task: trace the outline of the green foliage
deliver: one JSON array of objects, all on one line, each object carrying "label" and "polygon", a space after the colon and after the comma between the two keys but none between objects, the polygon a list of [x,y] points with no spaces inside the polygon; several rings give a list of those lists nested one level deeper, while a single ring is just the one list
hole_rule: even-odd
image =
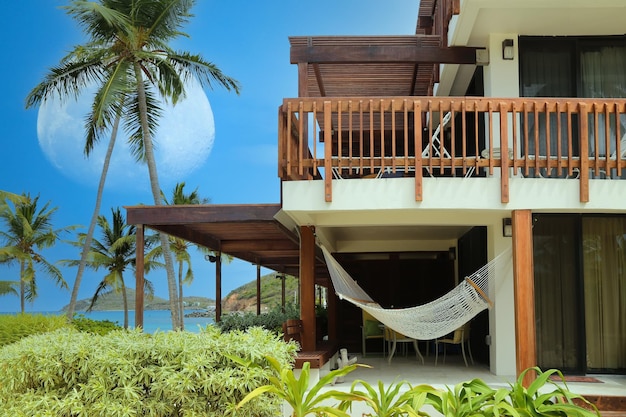
[{"label": "green foliage", "polygon": [[[259,398],[262,394],[269,393],[286,402],[292,409],[292,417],[303,417],[309,415],[322,416],[349,417],[345,410],[347,405],[354,401],[364,401],[365,397],[355,393],[333,390],[321,392],[324,387],[332,382],[337,378],[345,375],[362,365],[355,364],[332,371],[324,376],[313,386],[309,388],[310,362],[305,362],[301,371],[300,377],[296,378],[292,369],[281,366],[279,362],[268,355],[267,360],[273,369],[278,373],[279,377],[271,377],[268,384],[259,387],[252,391],[237,405],[237,410]],[[251,370],[258,368],[258,364],[231,356],[232,360]],[[328,400],[338,400],[342,402],[336,406],[327,405]]]},{"label": "green foliage", "polygon": [[114,330],[119,330],[122,328],[118,324],[109,320],[96,320],[90,319],[82,315],[75,315],[71,323],[73,327],[82,332],[86,332],[101,335],[105,335],[110,332]]},{"label": "green foliage", "polygon": [[[539,368],[535,367],[526,370],[522,372],[515,384],[511,385],[511,390],[507,393],[508,399],[521,416],[533,416],[537,415],[544,416],[576,416],[583,417],[600,415],[595,408],[581,396],[570,391],[561,372],[555,369],[542,372]],[[534,370],[537,374],[535,379],[527,388],[523,386],[522,381],[527,373]],[[563,386],[558,385],[550,380],[550,376],[556,374],[561,378]],[[595,411],[590,411],[573,403],[575,399],[580,400]],[[547,385],[552,389],[545,389]]]},{"label": "green foliage", "polygon": [[[368,416],[373,417],[418,416],[425,416],[429,415],[419,411],[426,402],[427,395],[431,389],[434,393],[435,388],[426,389],[422,386],[413,389],[407,381],[390,384],[386,389],[382,381],[378,381],[378,391],[366,381],[361,380],[357,380],[352,383],[351,392],[365,398],[366,403],[372,411]],[[405,385],[409,388],[406,392],[401,390]],[[363,387],[365,391],[358,390],[359,385]]]},{"label": "green foliage", "polygon": [[12,315],[0,315],[0,347],[13,343],[28,336],[53,331],[68,326],[67,320],[64,316],[35,314],[22,314]]},{"label": "green foliage", "polygon": [[[392,384],[387,387],[379,380],[377,388],[362,380],[354,381],[349,392],[322,391],[323,387],[331,383],[338,377],[343,376],[354,370],[359,365],[353,365],[333,371],[320,379],[313,387],[309,388],[309,363],[304,364],[300,378],[296,378],[291,369],[279,368],[278,362],[268,357],[269,364],[280,374],[280,378],[272,377],[269,384],[258,387],[246,396],[237,407],[241,407],[266,393],[279,397],[289,404],[293,410],[292,417],[303,417],[307,415],[344,417],[349,416],[346,411],[351,410],[353,401],[363,401],[372,411],[362,415],[372,417],[405,417],[430,416],[425,410],[432,410],[445,417],[521,417],[566,416],[591,417],[600,416],[596,408],[581,396],[569,391],[564,381],[562,387],[549,380],[550,375],[557,373],[562,376],[558,370],[550,370],[544,373],[537,368],[532,368],[524,372],[509,389],[502,388],[496,389],[489,387],[484,381],[477,379],[460,383],[451,388],[438,389],[428,385],[411,386],[407,381]],[[537,377],[527,389],[522,383],[525,374],[532,369],[537,372]],[[260,366],[249,361],[233,358],[237,362],[252,369]],[[341,402],[330,408],[328,402],[334,399]],[[587,408],[574,404],[575,399],[583,403]],[[553,389],[549,391],[548,382]]]},{"label": "green foliage", "polygon": [[[66,329],[31,337],[0,349],[0,401],[3,416],[133,416],[228,416],[236,404],[256,388],[267,384],[276,374],[275,368],[267,366],[266,355],[273,354],[277,368],[289,368],[296,348],[295,344],[286,344],[276,335],[263,329],[253,328],[246,332],[231,332],[223,335],[216,328],[210,327],[201,333],[173,332],[146,334],[139,331],[113,331],[103,336]],[[280,411],[280,403],[277,397],[265,397],[241,407],[237,416],[264,416],[277,415]],[[231,356],[243,358],[256,366],[243,369],[231,360]]]},{"label": "green foliage", "polygon": [[275,306],[270,312],[257,315],[252,312],[246,312],[242,313],[236,312],[223,315],[220,322],[214,324],[225,332],[236,330],[244,330],[253,327],[262,327],[268,330],[272,330],[278,332],[282,332],[282,323],[288,319],[299,318],[299,312],[298,307],[292,304],[285,305],[285,313],[279,306]]}]

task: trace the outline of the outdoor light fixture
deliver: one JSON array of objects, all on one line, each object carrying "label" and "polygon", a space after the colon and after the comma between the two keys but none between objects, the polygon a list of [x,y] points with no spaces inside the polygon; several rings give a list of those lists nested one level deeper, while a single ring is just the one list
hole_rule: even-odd
[{"label": "outdoor light fixture", "polygon": [[512,237],[513,232],[512,225],[512,219],[510,218],[503,218],[502,227],[503,227],[502,231],[504,237]]},{"label": "outdoor light fixture", "polygon": [[211,263],[215,263],[217,261],[218,257],[214,255],[207,255],[209,254],[205,255],[205,260],[211,262]]},{"label": "outdoor light fixture", "polygon": [[504,39],[502,43],[502,56],[503,60],[513,60],[514,58],[514,43],[513,39]]}]

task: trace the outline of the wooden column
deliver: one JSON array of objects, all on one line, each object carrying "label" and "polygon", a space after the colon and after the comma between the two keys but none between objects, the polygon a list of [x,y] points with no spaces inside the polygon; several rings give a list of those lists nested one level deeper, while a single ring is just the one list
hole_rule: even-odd
[{"label": "wooden column", "polygon": [[328,339],[331,341],[337,341],[337,322],[338,318],[337,311],[337,306],[338,298],[336,294],[333,286],[330,281],[328,287],[327,300],[328,332]]},{"label": "wooden column", "polygon": [[310,351],[315,350],[316,344],[315,297],[315,245],[314,228],[310,226],[301,226],[300,241],[300,316],[303,326],[302,349],[306,351]]},{"label": "wooden column", "polygon": [[256,308],[257,316],[261,314],[261,268],[259,263],[257,263],[256,268]]},{"label": "wooden column", "polygon": [[[515,210],[512,214],[513,238],[513,264],[514,286],[515,318],[516,352],[516,369],[518,377],[526,369],[537,365],[536,345],[535,309],[532,228],[532,214],[530,210]],[[535,372],[528,372],[523,381],[524,386],[528,387],[535,378]]]},{"label": "wooden column", "polygon": [[216,322],[221,321],[222,307],[222,285],[221,266],[222,262],[221,261],[221,252],[216,252],[216,301],[215,318]]},{"label": "wooden column", "polygon": [[135,327],[143,328],[144,297],[144,248],[145,244],[144,235],[144,225],[136,225],[136,274],[135,297]]}]

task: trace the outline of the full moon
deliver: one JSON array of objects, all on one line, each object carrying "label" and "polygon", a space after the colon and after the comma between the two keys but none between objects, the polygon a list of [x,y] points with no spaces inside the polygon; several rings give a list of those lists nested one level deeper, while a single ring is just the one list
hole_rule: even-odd
[{"label": "full moon", "polygon": [[[155,159],[161,185],[180,182],[204,163],[212,150],[215,134],[214,120],[210,104],[202,87],[196,79],[186,83],[186,96],[174,106],[162,101],[160,105],[162,113],[154,139],[155,147]],[[38,112],[37,133],[40,146],[47,158],[58,170],[71,179],[81,184],[97,186],[102,170],[103,163],[109,141],[110,132],[104,135],[87,158],[83,153],[86,138],[85,119],[90,109],[96,89],[94,87],[84,91],[77,100],[68,99],[62,102],[57,98],[50,99],[41,105]],[[128,136],[120,124],[106,182],[107,188],[126,189],[132,188],[145,189],[149,184],[147,165],[136,161],[131,153],[127,140]]]}]

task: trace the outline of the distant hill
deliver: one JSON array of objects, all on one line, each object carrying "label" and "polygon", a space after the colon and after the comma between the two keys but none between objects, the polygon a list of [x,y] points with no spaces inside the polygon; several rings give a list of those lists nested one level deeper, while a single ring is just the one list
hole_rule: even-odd
[{"label": "distant hill", "polygon": [[[231,291],[225,298],[223,302],[223,311],[256,311],[256,279]],[[261,303],[265,310],[281,304],[281,279],[277,279],[278,273],[272,273],[261,277]],[[94,307],[93,311],[106,311],[123,310],[122,294],[110,293],[100,297]],[[186,296],[183,300],[189,309],[197,308],[202,310],[215,305],[215,300],[204,297]],[[290,275],[285,277],[285,291],[286,303],[293,303],[297,298],[298,280]],[[146,298],[144,304],[144,310],[169,310],[169,301],[160,297],[155,297],[151,299]],[[92,299],[82,299],[77,302],[75,311],[86,311]],[[135,290],[127,287],[129,309],[134,310]],[[67,304],[61,311],[67,311]]]},{"label": "distant hill", "polygon": [[[226,297],[223,304],[223,311],[256,311],[256,279],[231,291]],[[280,275],[276,273],[271,273],[261,277],[261,303],[265,310],[281,304],[281,279],[276,277]],[[293,303],[296,298],[298,287],[298,280],[291,276],[287,275],[285,279],[285,293],[286,303]]]},{"label": "distant hill", "polygon": [[[100,297],[94,306],[93,311],[106,311],[123,310],[123,301],[122,294],[110,293]],[[202,309],[207,309],[207,307],[215,305],[215,300],[204,297],[190,296],[183,297],[183,299],[187,308],[191,309],[195,308]],[[160,297],[155,296],[151,299],[145,297],[144,310],[169,310],[169,301]],[[75,311],[86,311],[89,306],[91,299],[77,300]],[[134,309],[135,295],[135,290],[131,288],[127,288],[127,293],[129,309]],[[67,311],[68,305],[62,307],[62,311]]]}]

